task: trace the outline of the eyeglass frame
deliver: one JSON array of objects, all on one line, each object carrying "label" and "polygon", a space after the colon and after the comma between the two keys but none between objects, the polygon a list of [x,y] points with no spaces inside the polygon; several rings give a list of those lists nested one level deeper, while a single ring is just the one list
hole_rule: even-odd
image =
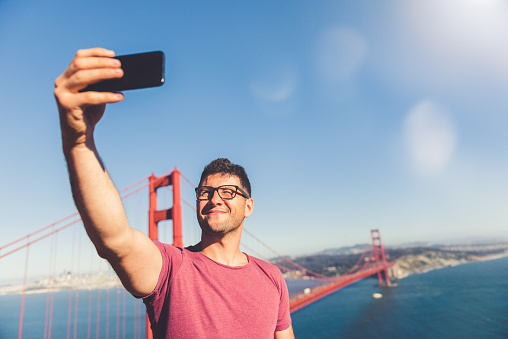
[{"label": "eyeglass frame", "polygon": [[[221,199],[226,200],[230,200],[234,199],[239,192],[237,191],[240,191],[240,195],[247,199],[250,199],[250,195],[247,193],[237,185],[222,185],[217,187],[207,186],[199,186],[195,188],[196,198],[198,201],[202,201],[211,200],[216,192]],[[220,188],[228,186],[229,187],[235,187],[235,192],[233,197],[229,198],[224,198],[220,195],[219,190]],[[198,189],[205,187],[213,189],[212,194],[210,198],[203,199],[199,199],[198,196]]]}]

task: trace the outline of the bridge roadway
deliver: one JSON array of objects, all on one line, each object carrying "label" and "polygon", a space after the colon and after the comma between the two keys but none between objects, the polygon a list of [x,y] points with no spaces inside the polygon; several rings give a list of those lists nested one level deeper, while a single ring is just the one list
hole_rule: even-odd
[{"label": "bridge roadway", "polygon": [[[387,265],[379,264],[373,267],[367,267],[357,272],[330,279],[330,282],[322,284],[311,289],[309,293],[301,292],[290,297],[290,313],[294,312],[342,288],[375,274],[380,274],[384,271],[387,275],[387,270],[396,264],[389,262],[385,264]],[[386,279],[388,286],[390,280]]]}]

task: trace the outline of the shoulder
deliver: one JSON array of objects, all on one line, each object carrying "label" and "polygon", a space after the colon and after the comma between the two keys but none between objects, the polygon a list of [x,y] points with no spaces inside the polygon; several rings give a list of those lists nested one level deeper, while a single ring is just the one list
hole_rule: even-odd
[{"label": "shoulder", "polygon": [[269,269],[278,269],[276,266],[263,260],[250,255],[248,255],[249,262],[250,261],[251,261],[255,264],[261,267],[265,267]]},{"label": "shoulder", "polygon": [[288,291],[286,282],[279,268],[274,265],[257,258],[250,256],[249,255],[249,259],[252,264],[262,275],[266,276],[274,287],[275,287],[279,294],[279,296],[287,295]]},{"label": "shoulder", "polygon": [[153,242],[158,248],[161,253],[161,254],[166,255],[164,254],[170,255],[177,254],[177,255],[182,253],[183,251],[183,249],[179,247],[175,247],[175,246],[169,244],[163,243],[157,240],[153,240]]},{"label": "shoulder", "polygon": [[160,242],[156,240],[153,240],[154,243],[158,248],[165,262],[169,262],[181,264],[185,262],[189,263],[192,262],[198,262],[202,261],[202,257],[200,254],[199,248],[196,245],[183,248]]},{"label": "shoulder", "polygon": [[280,269],[276,266],[267,262],[257,258],[249,255],[248,257],[252,264],[257,267],[263,271],[268,275],[275,278],[279,279],[280,278],[278,277],[283,278]]},{"label": "shoulder", "polygon": [[173,266],[175,265],[180,266],[184,259],[184,256],[187,251],[186,249],[174,246],[169,244],[163,243],[157,240],[153,240],[153,243],[156,245],[160,252],[163,260],[163,265],[165,266],[169,265]]}]

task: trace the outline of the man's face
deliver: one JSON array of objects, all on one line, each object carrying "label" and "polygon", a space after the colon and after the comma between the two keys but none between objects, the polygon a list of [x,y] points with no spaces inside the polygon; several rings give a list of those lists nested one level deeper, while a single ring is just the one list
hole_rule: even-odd
[{"label": "man's face", "polygon": [[[197,218],[202,231],[208,234],[222,237],[238,229],[243,223],[244,218],[251,215],[253,208],[253,203],[252,199],[243,197],[239,191],[233,199],[223,199],[219,196],[217,190],[209,200],[197,200]],[[205,178],[200,186],[207,186],[216,187],[224,185],[235,185],[243,189],[241,185],[238,177],[234,176],[219,174],[215,174]]]}]

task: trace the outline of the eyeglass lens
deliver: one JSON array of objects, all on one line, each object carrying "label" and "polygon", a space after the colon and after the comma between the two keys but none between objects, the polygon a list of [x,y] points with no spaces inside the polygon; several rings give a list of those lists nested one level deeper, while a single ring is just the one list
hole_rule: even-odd
[{"label": "eyeglass lens", "polygon": [[207,200],[212,199],[215,190],[217,190],[219,196],[223,199],[232,199],[236,196],[236,192],[237,190],[235,186],[221,186],[216,188],[204,186],[205,187],[199,187],[197,190],[197,199],[202,200]]}]

